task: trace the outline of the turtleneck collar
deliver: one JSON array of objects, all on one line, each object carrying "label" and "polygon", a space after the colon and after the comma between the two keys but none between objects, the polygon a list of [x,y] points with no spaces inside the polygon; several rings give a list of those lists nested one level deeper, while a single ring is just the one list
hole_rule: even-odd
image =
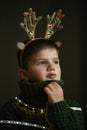
[{"label": "turtleneck collar", "polygon": [[37,105],[41,105],[41,107],[43,103],[43,107],[46,103],[47,101],[47,95],[44,93],[43,88],[48,84],[51,82],[57,82],[62,87],[64,83],[62,79],[59,81],[55,80],[51,80],[38,82],[32,82],[23,80],[19,81],[20,92],[20,96],[22,100],[23,100],[28,104]]}]

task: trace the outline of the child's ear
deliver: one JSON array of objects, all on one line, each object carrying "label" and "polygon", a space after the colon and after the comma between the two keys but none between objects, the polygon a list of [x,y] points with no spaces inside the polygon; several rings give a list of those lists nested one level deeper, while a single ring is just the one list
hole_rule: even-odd
[{"label": "child's ear", "polygon": [[18,71],[18,76],[20,80],[28,80],[29,79],[25,69],[19,68]]}]

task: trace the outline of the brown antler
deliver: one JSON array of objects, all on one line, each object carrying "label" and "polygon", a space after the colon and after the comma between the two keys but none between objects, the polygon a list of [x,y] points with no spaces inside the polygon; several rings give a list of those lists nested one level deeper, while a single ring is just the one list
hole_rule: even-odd
[{"label": "brown antler", "polygon": [[62,14],[62,10],[60,8],[56,13],[55,11],[51,17],[49,16],[51,15],[47,15],[47,27],[45,37],[47,39],[51,37],[56,31],[62,29],[63,27],[61,24],[60,26],[61,22],[61,21],[64,16],[64,14]]},{"label": "brown antler", "polygon": [[28,36],[31,40],[35,38],[35,29],[38,23],[42,18],[42,16],[38,16],[40,17],[36,18],[36,13],[31,9],[33,8],[29,8],[28,12],[24,12],[24,23],[20,23],[20,26],[27,32]]}]

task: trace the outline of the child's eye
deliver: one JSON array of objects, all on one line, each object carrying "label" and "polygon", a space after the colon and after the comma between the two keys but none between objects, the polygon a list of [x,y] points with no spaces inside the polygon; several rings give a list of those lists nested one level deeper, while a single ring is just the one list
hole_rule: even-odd
[{"label": "child's eye", "polygon": [[39,65],[43,65],[47,62],[43,61],[38,61],[37,64]]},{"label": "child's eye", "polygon": [[53,62],[56,64],[59,64],[59,60],[57,60]]}]

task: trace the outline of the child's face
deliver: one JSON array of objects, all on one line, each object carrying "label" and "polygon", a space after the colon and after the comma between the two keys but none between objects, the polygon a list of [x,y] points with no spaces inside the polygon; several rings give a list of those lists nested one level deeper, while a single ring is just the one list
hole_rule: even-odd
[{"label": "child's face", "polygon": [[28,64],[28,68],[26,74],[27,72],[28,80],[35,81],[39,81],[54,80],[60,80],[61,76],[61,71],[59,61],[58,53],[56,49],[54,48],[43,48],[42,50],[35,54],[29,62]]}]

